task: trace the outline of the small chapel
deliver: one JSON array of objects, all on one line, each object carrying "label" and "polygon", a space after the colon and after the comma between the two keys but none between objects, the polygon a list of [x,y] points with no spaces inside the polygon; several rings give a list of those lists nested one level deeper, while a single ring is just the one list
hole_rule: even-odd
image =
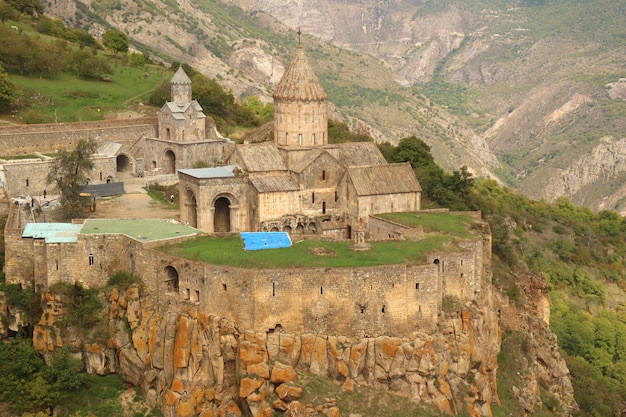
[{"label": "small chapel", "polygon": [[[178,168],[181,222],[207,233],[223,233],[249,231],[280,231],[292,234],[319,234],[338,239],[351,239],[357,230],[367,236],[371,215],[395,212],[414,212],[420,210],[421,187],[409,163],[388,164],[374,142],[330,144],[328,140],[328,96],[308,62],[300,42],[291,62],[273,93],[275,112],[273,141],[248,144],[236,144],[231,151],[225,152],[221,164],[212,168]],[[165,105],[159,116],[159,140],[185,143],[185,138],[202,136],[203,114],[191,97],[182,93],[180,101],[174,94],[174,88],[180,84],[190,91],[190,83],[180,68],[172,80],[172,102]]]}]

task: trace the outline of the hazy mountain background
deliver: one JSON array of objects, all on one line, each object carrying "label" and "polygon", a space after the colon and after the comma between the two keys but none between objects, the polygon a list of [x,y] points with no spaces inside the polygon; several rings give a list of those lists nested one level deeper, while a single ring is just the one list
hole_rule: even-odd
[{"label": "hazy mountain background", "polygon": [[626,214],[626,35],[626,2],[619,0],[576,1],[560,0],[533,0],[511,1],[486,0],[376,1],[298,0],[235,0],[228,2],[205,0],[158,1],[146,0],[57,0],[44,3],[46,12],[65,21],[68,25],[86,28],[97,37],[110,27],[130,35],[134,47],[170,61],[186,62],[222,83],[240,97],[256,94],[268,101],[296,45],[298,27],[305,33],[301,41],[332,103],[336,115],[357,130],[366,130],[378,140],[396,143],[400,138],[415,134],[430,144],[438,163],[454,170],[466,164],[477,176],[497,176],[513,188],[533,198],[551,200],[566,194],[576,203],[599,209],[615,209]]}]

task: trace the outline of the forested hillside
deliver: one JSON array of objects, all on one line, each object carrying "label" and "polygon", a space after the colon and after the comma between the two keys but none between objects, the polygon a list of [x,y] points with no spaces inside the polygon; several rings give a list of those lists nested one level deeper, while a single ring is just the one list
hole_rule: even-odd
[{"label": "forested hillside", "polygon": [[[522,306],[530,304],[522,288],[524,276],[536,274],[547,278],[550,297],[550,327],[556,335],[572,376],[576,400],[580,408],[579,416],[620,416],[626,397],[626,219],[615,212],[606,210],[596,213],[586,207],[576,206],[565,196],[551,204],[544,201],[534,201],[488,180],[475,180],[462,169],[449,175],[434,164],[427,145],[415,137],[403,139],[397,147],[384,147],[383,151],[390,161],[411,161],[424,188],[425,205],[481,210],[485,219],[489,222],[493,236],[494,268],[494,284],[514,302]],[[524,335],[504,332],[502,358],[508,355],[507,348],[526,341]],[[506,338],[514,339],[516,343],[508,344]],[[544,401],[549,408],[549,398]]]}]

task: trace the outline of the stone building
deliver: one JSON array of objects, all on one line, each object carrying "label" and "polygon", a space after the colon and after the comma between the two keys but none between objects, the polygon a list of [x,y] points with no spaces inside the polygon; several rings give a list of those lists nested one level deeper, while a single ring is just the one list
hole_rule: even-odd
[{"label": "stone building", "polygon": [[[158,138],[148,137],[138,147],[138,155],[142,156],[144,170],[156,174],[174,174],[180,168],[190,168],[196,163],[201,162],[208,165],[220,165],[225,152],[233,143],[219,134],[212,119],[204,114],[203,110],[199,103],[192,98],[192,82],[181,66],[170,81],[171,95],[171,101],[165,103],[157,114],[158,126]],[[143,175],[139,170],[136,174]]]},{"label": "stone building", "polygon": [[357,143],[329,144],[327,132],[327,96],[299,45],[274,94],[275,113],[273,142],[236,145],[234,150],[224,161],[225,167],[197,169],[178,169],[181,203],[181,221],[209,233],[249,231],[284,231],[297,234],[320,233],[340,238],[351,238],[353,227],[358,226],[367,231],[370,214],[395,212],[411,212],[420,210],[421,187],[409,164],[388,164],[374,143]]}]

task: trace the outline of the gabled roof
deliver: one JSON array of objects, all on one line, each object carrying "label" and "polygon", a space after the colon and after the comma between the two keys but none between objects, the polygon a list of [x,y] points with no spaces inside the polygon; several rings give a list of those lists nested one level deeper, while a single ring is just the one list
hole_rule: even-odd
[{"label": "gabled roof", "polygon": [[339,144],[339,148],[340,162],[347,166],[363,166],[386,165],[387,163],[385,159],[374,142],[349,142]]},{"label": "gabled roof", "polygon": [[116,156],[123,145],[121,144],[109,141],[105,141],[100,144],[98,149],[96,152],[97,155]]},{"label": "gabled roof", "polygon": [[323,149],[317,148],[313,148],[301,159],[292,167],[292,171],[296,173],[301,173],[321,155],[325,152]]},{"label": "gabled roof", "polygon": [[286,171],[285,163],[277,147],[272,143],[263,143],[259,144],[252,144],[238,145],[230,159],[232,162],[239,163],[242,168],[249,172]]},{"label": "gabled roof", "polygon": [[289,191],[296,191],[300,189],[287,173],[283,175],[261,176],[253,176],[249,177],[250,182],[259,193]]},{"label": "gabled roof", "polygon": [[173,102],[166,102],[160,110],[168,109],[174,119],[179,120],[185,120],[184,114],[191,108],[195,113],[196,118],[204,118],[206,117],[200,104],[196,100],[192,100],[190,103],[186,103],[182,105],[178,105],[177,103]]},{"label": "gabled roof", "polygon": [[179,172],[198,179],[224,178],[236,176],[235,169],[238,167],[235,165],[228,165],[226,166],[217,167],[209,168],[202,168],[180,169],[177,171]]},{"label": "gabled roof", "polygon": [[371,166],[348,167],[348,173],[358,195],[362,196],[369,195],[377,195],[402,193],[421,192],[421,187],[409,163],[401,163],[399,164],[394,164]]},{"label": "gabled roof", "polygon": [[299,45],[289,66],[283,75],[273,95],[274,99],[310,101],[323,101],[328,99],[327,95],[310,65],[309,65],[301,45]]},{"label": "gabled roof", "polygon": [[186,73],[183,69],[181,65],[172,78],[170,82],[173,84],[191,84],[192,82]]}]

